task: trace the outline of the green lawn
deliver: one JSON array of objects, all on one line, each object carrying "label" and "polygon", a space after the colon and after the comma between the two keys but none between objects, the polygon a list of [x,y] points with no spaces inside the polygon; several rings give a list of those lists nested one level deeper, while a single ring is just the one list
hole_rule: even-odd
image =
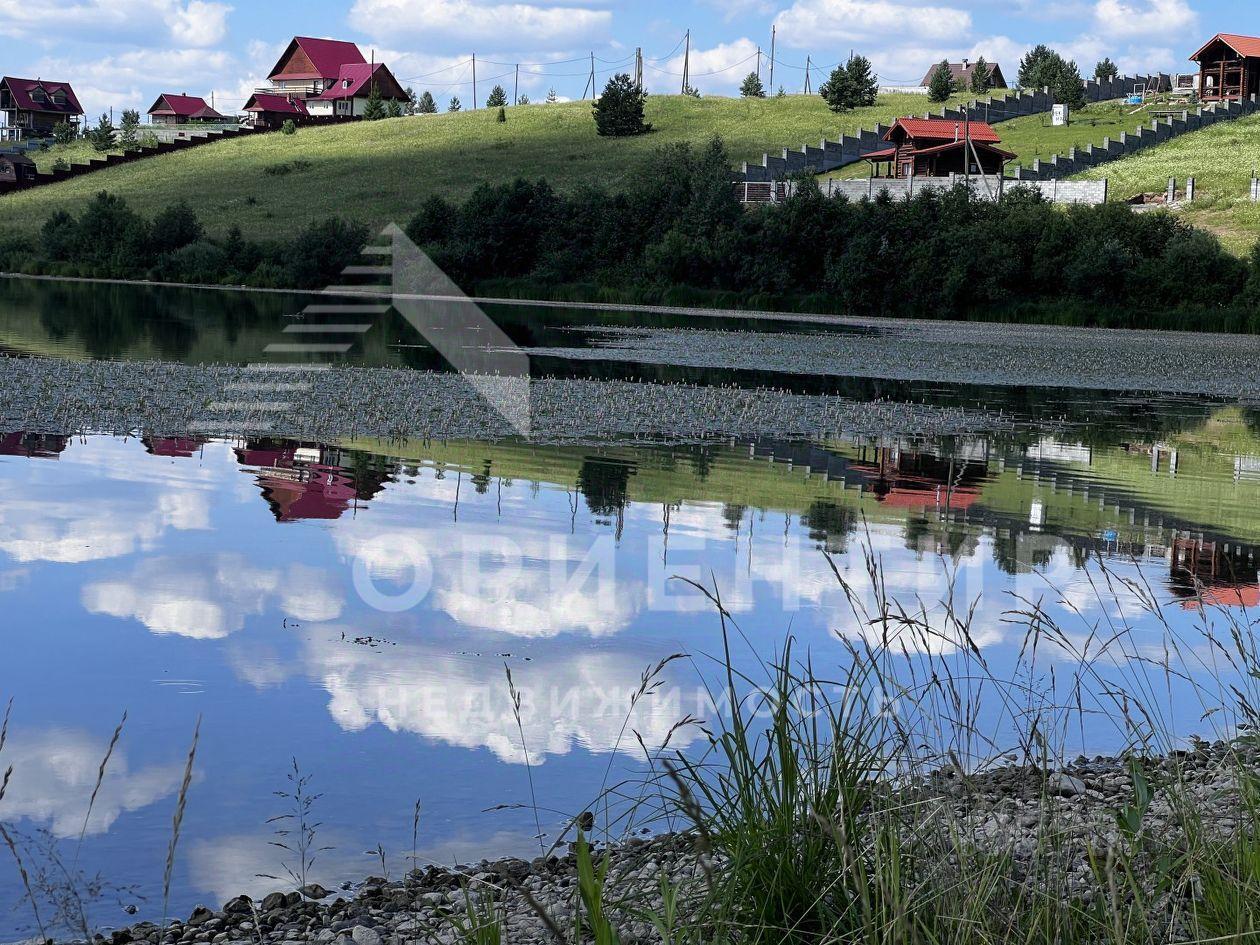
[{"label": "green lawn", "polygon": [[[336,214],[378,227],[390,222],[405,223],[429,194],[461,199],[482,181],[500,182],[518,177],[545,178],[561,189],[592,182],[616,188],[657,146],[680,141],[703,143],[715,134],[723,136],[735,160],[747,160],[891,120],[899,115],[923,111],[927,103],[917,94],[886,94],[875,106],[837,115],[816,95],[757,100],[653,96],[648,103],[648,119],[656,126],[653,134],[633,139],[604,139],[597,136],[588,102],[509,108],[507,124],[497,124],[494,113],[486,110],[301,130],[295,137],[274,134],[213,144],[109,169],[55,185],[5,197],[0,236],[30,234],[52,210],[76,208],[97,191],[107,190],[150,212],[182,198],[192,205],[212,232],[221,233],[234,224],[251,236],[287,235],[304,224]],[[310,165],[283,175],[267,174],[266,169],[300,160]]]},{"label": "green lawn", "polygon": [[[64,160],[68,163],[87,163],[92,159],[100,159],[106,156],[96,150],[86,141],[81,139],[64,146],[55,145],[47,150],[29,152],[29,156],[36,162],[38,168],[41,173],[51,172],[55,163],[59,159]],[[111,153],[121,153],[121,149],[114,149]]]},{"label": "green lawn", "polygon": [[[1030,166],[1035,158],[1044,160],[1057,153],[1065,153],[1072,147],[1082,148],[1087,145],[1101,145],[1105,138],[1118,138],[1121,133],[1130,133],[1153,120],[1147,111],[1131,114],[1134,107],[1115,101],[1092,104],[1075,112],[1069,126],[1052,126],[1050,114],[1026,116],[997,124],[995,128],[1002,139],[1001,148],[1019,155],[1012,165]],[[867,161],[840,169],[830,176],[839,179],[865,178],[869,173]]]},{"label": "green lawn", "polygon": [[1177,177],[1181,188],[1188,175],[1196,178],[1196,203],[1181,211],[1191,223],[1216,233],[1235,253],[1249,252],[1260,236],[1260,206],[1249,202],[1249,182],[1253,172],[1260,164],[1260,115],[1223,123],[1181,137],[1138,154],[1077,175],[1078,179],[1109,178],[1112,199],[1123,200],[1138,194],[1165,191],[1169,177]]}]

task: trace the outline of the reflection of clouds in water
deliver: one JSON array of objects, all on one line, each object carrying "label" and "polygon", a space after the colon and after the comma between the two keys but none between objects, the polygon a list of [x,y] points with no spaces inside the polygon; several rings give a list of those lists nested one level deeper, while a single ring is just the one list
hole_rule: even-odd
[{"label": "reflection of clouds in water", "polygon": [[103,580],[84,586],[81,597],[84,607],[90,612],[125,619],[135,619],[157,634],[175,634],[196,639],[220,639],[242,629],[248,616],[262,614],[273,603],[289,616],[314,622],[336,619],[342,613],[343,599],[322,570],[298,564],[276,569],[254,567],[240,554],[226,553],[185,557],[155,557],[139,562],[127,576]]},{"label": "reflection of clouds in water", "polygon": [[[14,772],[4,800],[0,802],[0,817],[10,821],[25,818],[48,825],[59,838],[78,837],[109,740],[81,732],[53,729],[34,737],[11,732],[2,757],[4,767],[12,765]],[[95,835],[106,832],[123,812],[138,810],[174,793],[182,773],[181,763],[130,770],[125,749],[120,746],[114,750],[94,808],[87,833]]]},{"label": "reflection of clouds in water", "polygon": [[150,550],[168,529],[185,530],[208,528],[209,514],[206,497],[198,492],[165,492],[154,498],[143,493],[112,497],[108,502],[80,502],[65,498],[50,489],[23,487],[19,496],[17,482],[0,482],[0,550],[20,562],[82,563],[127,555],[139,550]]},{"label": "reflection of clouds in water", "polygon": [[[137,462],[134,444],[106,438],[93,438],[66,451],[56,463],[30,464],[22,480],[0,479],[0,550],[19,561],[73,563],[103,560],[153,548],[167,530],[203,530],[209,527],[209,505],[206,492],[216,473],[191,463]],[[107,482],[105,495],[89,502],[65,491],[65,480]],[[75,467],[91,467],[89,472]]]},{"label": "reflection of clouds in water", "polygon": [[[276,837],[267,833],[242,833],[195,841],[189,845],[188,862],[192,885],[199,891],[223,902],[243,893],[257,900],[274,891],[290,892],[294,885],[284,874],[282,864],[286,856],[271,843]],[[447,866],[473,864],[486,857],[521,856],[526,858],[539,855],[537,840],[524,834],[502,831],[482,837],[459,837],[433,842],[425,841],[423,826],[415,857],[421,867],[431,863]],[[379,861],[354,852],[375,839],[361,837],[358,844],[328,832],[320,832],[317,842],[334,848],[319,854],[308,879],[333,890],[344,880],[359,882],[369,872],[379,873]],[[409,846],[406,853],[386,858],[392,873],[399,875],[411,867]],[[270,879],[264,874],[283,877],[281,881]]]},{"label": "reflection of clouds in water", "polygon": [[616,549],[612,537],[577,538],[504,525],[489,531],[411,528],[377,535],[368,525],[351,524],[335,536],[338,549],[345,557],[359,561],[383,594],[401,593],[413,578],[412,556],[418,551],[432,570],[433,586],[426,604],[444,612],[464,627],[512,634],[519,637],[547,638],[578,631],[597,637],[615,634],[629,625],[644,605],[643,582],[619,576]]},{"label": "reflection of clouds in water", "polygon": [[[501,661],[494,659],[459,658],[436,647],[407,643],[390,648],[387,663],[374,651],[332,640],[310,640],[304,655],[307,672],[328,690],[330,713],[344,731],[362,731],[376,722],[395,732],[409,732],[467,748],[488,748],[505,762],[522,764],[525,760]],[[522,695],[522,720],[531,762],[540,763],[547,755],[566,755],[576,743],[594,752],[610,752],[617,744],[636,689],[648,662],[629,655],[591,650],[551,652],[513,670],[515,682]],[[631,716],[621,748],[635,744],[631,730],[637,730],[649,747],[662,745],[674,724],[695,707],[680,691],[667,686],[659,693],[642,699]],[[698,734],[692,728],[675,734],[670,744],[681,747]]]},{"label": "reflection of clouds in water", "polygon": [[25,568],[17,568],[4,571],[0,571],[0,593],[8,593],[16,590],[25,584],[30,580],[31,573],[29,569]]}]

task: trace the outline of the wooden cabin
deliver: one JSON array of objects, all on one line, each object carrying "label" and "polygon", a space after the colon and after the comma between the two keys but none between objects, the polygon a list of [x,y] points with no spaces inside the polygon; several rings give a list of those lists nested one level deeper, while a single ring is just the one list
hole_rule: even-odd
[{"label": "wooden cabin", "polygon": [[50,136],[56,126],[62,123],[78,125],[83,117],[83,110],[71,86],[67,83],[6,77],[0,78],[0,139],[17,140]]},{"label": "wooden cabin", "polygon": [[6,184],[23,183],[33,181],[37,174],[36,164],[31,158],[23,154],[13,153],[0,153],[0,185]]},{"label": "wooden cabin", "polygon": [[195,123],[218,123],[230,121],[227,117],[218,112],[202,98],[179,94],[165,93],[160,95],[148,112],[152,124],[175,125]]},{"label": "wooden cabin", "polygon": [[310,117],[302,98],[260,92],[251,95],[243,110],[250,116],[249,122],[255,129],[279,129],[287,119],[297,122]]},{"label": "wooden cabin", "polygon": [[[956,88],[969,91],[977,63],[966,58],[957,63],[953,62],[947,63]],[[990,63],[986,61],[990,76],[990,88],[997,89],[1006,89],[1008,86],[999,63]],[[940,64],[936,63],[930,66],[920,85],[925,88],[929,86]]]},{"label": "wooden cabin", "polygon": [[989,123],[935,118],[899,118],[883,137],[891,146],[864,156],[872,164],[872,176],[898,179],[913,177],[947,177],[953,174],[1002,175],[1007,162],[1017,156],[1000,148],[1000,138]]},{"label": "wooden cabin", "polygon": [[1203,102],[1240,101],[1260,93],[1260,38],[1236,34],[1218,33],[1189,58],[1200,66],[1199,95]]}]

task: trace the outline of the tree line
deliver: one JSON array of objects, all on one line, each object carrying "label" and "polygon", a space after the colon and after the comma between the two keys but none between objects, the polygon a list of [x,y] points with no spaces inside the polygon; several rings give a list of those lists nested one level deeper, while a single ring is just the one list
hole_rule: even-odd
[{"label": "tree line", "polygon": [[[1229,254],[1215,237],[1167,213],[1135,214],[1124,204],[1060,208],[1029,189],[1013,188],[997,202],[976,197],[964,189],[924,192],[908,201],[884,195],[858,201],[825,197],[812,179],[804,179],[786,202],[745,208],[730,181],[731,156],[717,138],[704,147],[674,145],[657,150],[619,191],[591,185],[561,194],[543,180],[481,185],[462,203],[430,196],[405,230],[451,278],[470,293],[704,304],[901,317],[1049,319],[1118,326],[1260,331],[1260,249],[1247,261]],[[225,237],[208,236],[193,211],[179,204],[146,219],[116,197],[101,193],[77,215],[59,211],[46,221],[37,244],[17,240],[0,246],[0,266],[10,271],[300,288],[332,283],[368,238],[366,227],[335,218],[309,227],[288,241],[255,242],[233,230]]]}]

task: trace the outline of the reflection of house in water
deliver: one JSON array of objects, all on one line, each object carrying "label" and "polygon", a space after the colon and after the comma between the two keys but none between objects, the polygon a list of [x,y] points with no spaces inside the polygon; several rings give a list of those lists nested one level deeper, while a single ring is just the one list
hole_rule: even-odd
[{"label": "reflection of house in water", "polygon": [[1197,609],[1201,603],[1206,606],[1253,608],[1260,604],[1260,577],[1253,549],[1240,545],[1188,537],[1179,537],[1174,542],[1169,559],[1171,589],[1187,609]]},{"label": "reflection of house in water", "polygon": [[141,438],[147,452],[152,455],[176,458],[190,458],[200,453],[208,441],[205,437],[169,437],[165,438],[151,437]]},{"label": "reflection of house in water", "polygon": [[0,455],[11,456],[21,456],[29,458],[56,458],[69,446],[69,437],[56,435],[19,431],[8,433],[0,433]]},{"label": "reflection of house in water", "polygon": [[982,486],[988,477],[987,463],[951,457],[946,458],[926,453],[907,452],[897,448],[877,447],[863,450],[859,459],[851,464],[852,470],[880,503],[892,508],[922,511],[932,509],[964,512],[980,500]]},{"label": "reflection of house in water", "polygon": [[238,462],[255,474],[263,495],[280,523],[307,520],[336,520],[347,511],[376,496],[390,479],[390,472],[374,464],[363,455],[319,446],[304,446],[284,441],[252,440],[235,450]]}]

